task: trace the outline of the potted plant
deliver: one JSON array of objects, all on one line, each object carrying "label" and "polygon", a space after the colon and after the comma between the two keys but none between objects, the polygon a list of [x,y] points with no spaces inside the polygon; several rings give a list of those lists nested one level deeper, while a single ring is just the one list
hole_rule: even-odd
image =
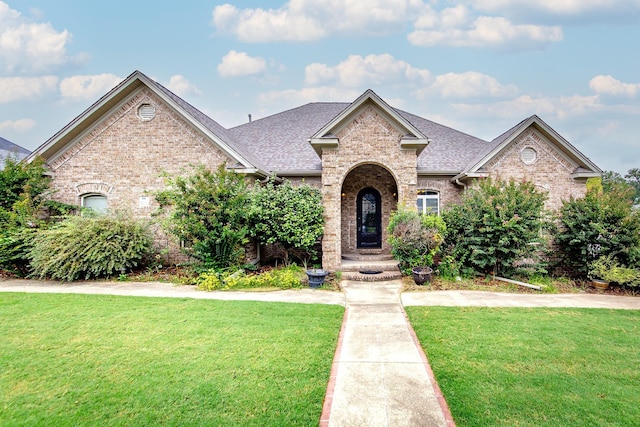
[{"label": "potted plant", "polygon": [[433,269],[429,267],[423,266],[421,267],[416,267],[412,268],[412,275],[413,279],[417,285],[422,285],[425,283],[430,283],[433,272]]},{"label": "potted plant", "polygon": [[417,285],[421,285],[430,282],[433,272],[434,259],[439,253],[440,247],[443,242],[443,235],[447,228],[441,217],[434,215],[423,215],[415,211],[402,208],[392,214],[388,228],[389,236],[388,240],[391,247],[391,253],[399,262],[399,267],[404,274],[412,276]]},{"label": "potted plant", "polygon": [[599,258],[591,264],[588,275],[591,280],[592,286],[599,289],[607,289],[610,283],[616,283],[620,285],[627,285],[636,286],[640,285],[640,270],[621,266],[616,259],[609,255]]}]

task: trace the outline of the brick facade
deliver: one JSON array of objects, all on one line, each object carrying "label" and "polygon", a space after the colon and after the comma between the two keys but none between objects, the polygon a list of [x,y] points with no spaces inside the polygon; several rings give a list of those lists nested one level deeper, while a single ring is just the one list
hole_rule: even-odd
[{"label": "brick facade", "polygon": [[[183,172],[197,162],[215,169],[228,158],[148,90],[142,90],[93,126],[91,130],[49,163],[50,168],[54,175],[53,185],[58,201],[81,206],[81,199],[84,195],[97,194],[106,196],[109,209],[117,210],[126,209],[135,218],[149,218],[158,207],[151,193],[164,188],[163,172],[173,175]],[[177,254],[177,246],[156,226],[156,249],[169,249],[173,257]],[[153,105],[156,113],[152,120],[140,120],[137,109],[144,104]]]},{"label": "brick facade", "polygon": [[[586,192],[586,180],[575,179],[572,175],[577,165],[560,152],[551,142],[538,132],[533,129],[529,129],[520,136],[502,153],[497,156],[485,166],[491,177],[495,179],[507,180],[511,179],[531,181],[541,190],[548,192],[549,197],[545,205],[546,209],[555,210],[561,207],[563,200],[568,200],[572,197],[576,198],[583,197]],[[534,150],[537,159],[528,165],[522,158],[522,153],[524,149]]]},{"label": "brick facade", "polygon": [[[587,177],[599,175],[599,169],[535,116],[505,134],[505,139],[486,142],[393,109],[369,90],[348,107],[337,108],[331,103],[296,109],[231,129],[225,129],[167,90],[137,71],[116,88],[34,153],[44,157],[52,172],[56,200],[80,206],[84,195],[104,195],[111,210],[126,209],[135,218],[150,218],[157,207],[152,193],[165,187],[162,174],[186,174],[195,163],[214,169],[223,163],[247,173],[248,179],[260,178],[279,171],[295,185],[303,182],[320,188],[325,212],[325,231],[322,242],[323,268],[332,271],[340,270],[342,254],[357,252],[357,195],[364,188],[374,188],[381,196],[382,253],[389,253],[386,230],[391,212],[399,206],[415,207],[418,190],[437,191],[441,209],[459,202],[466,186],[473,185],[473,177],[488,176],[498,179],[528,180],[549,193],[547,208],[556,209],[567,199],[585,195]],[[156,226],[156,248],[172,250],[171,256],[178,256],[178,247]],[[427,143],[429,137],[441,144],[420,154],[421,172],[418,176],[418,153]],[[484,149],[502,150],[479,164],[476,156]],[[152,118],[139,113],[141,105],[148,105],[155,114]],[[259,257],[257,248],[247,247],[249,257]],[[464,154],[467,164],[452,162]],[[319,163],[316,155],[320,155],[322,171],[318,170]]]},{"label": "brick facade", "polygon": [[[355,226],[355,199],[359,191],[366,187],[376,188],[381,194],[383,219],[382,226],[384,231],[388,222],[388,216],[396,201],[401,204],[415,205],[417,177],[417,154],[415,149],[402,149],[399,142],[404,135],[380,114],[378,109],[370,105],[364,107],[353,120],[341,128],[337,134],[340,146],[330,149],[324,149],[322,153],[322,191],[325,210],[325,233],[323,239],[323,267],[331,271],[340,270],[342,251],[354,249],[355,230],[351,226]],[[386,233],[383,237],[383,250],[388,250],[385,240]],[[392,195],[396,189],[396,197]]]}]

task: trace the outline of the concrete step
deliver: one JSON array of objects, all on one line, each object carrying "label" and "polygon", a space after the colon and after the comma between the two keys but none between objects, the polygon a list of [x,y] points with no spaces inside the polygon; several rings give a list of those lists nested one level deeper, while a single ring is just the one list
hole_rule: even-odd
[{"label": "concrete step", "polygon": [[342,260],[341,267],[342,272],[356,272],[362,270],[372,270],[393,271],[398,270],[398,262],[395,260]]},{"label": "concrete step", "polygon": [[378,252],[374,253],[369,252],[357,253],[350,253],[342,254],[342,259],[352,261],[384,261],[393,260],[392,255],[379,253],[379,249]]},{"label": "concrete step", "polygon": [[[377,270],[349,271],[343,271],[342,276],[342,280],[359,281],[365,281],[369,282],[382,281],[401,279],[403,274],[397,269],[395,270],[389,270],[385,271]],[[368,274],[367,271],[371,272],[376,274]]]}]

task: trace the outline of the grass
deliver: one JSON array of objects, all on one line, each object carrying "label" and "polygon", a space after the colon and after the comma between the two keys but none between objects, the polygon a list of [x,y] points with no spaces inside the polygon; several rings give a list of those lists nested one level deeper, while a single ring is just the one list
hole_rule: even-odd
[{"label": "grass", "polygon": [[247,302],[233,302],[85,295],[3,293],[0,299],[0,426],[80,425],[249,425],[254,426],[317,425],[344,310],[341,306]]},{"label": "grass", "polygon": [[408,307],[407,311],[412,324],[427,354],[434,373],[451,410],[457,426],[637,426],[640,419],[640,311],[589,309],[554,309],[430,307]]}]

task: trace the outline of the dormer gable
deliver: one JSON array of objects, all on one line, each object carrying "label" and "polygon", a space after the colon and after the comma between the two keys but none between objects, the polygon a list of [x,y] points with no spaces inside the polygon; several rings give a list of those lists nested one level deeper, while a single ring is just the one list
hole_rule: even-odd
[{"label": "dormer gable", "polygon": [[311,145],[319,156],[322,157],[322,150],[326,148],[337,148],[340,143],[339,139],[336,135],[366,109],[371,107],[394,128],[403,136],[400,139],[400,148],[407,149],[415,149],[418,156],[423,151],[430,141],[423,133],[391,107],[374,92],[370,89],[365,92],[333,119],[324,126],[309,139]]}]

